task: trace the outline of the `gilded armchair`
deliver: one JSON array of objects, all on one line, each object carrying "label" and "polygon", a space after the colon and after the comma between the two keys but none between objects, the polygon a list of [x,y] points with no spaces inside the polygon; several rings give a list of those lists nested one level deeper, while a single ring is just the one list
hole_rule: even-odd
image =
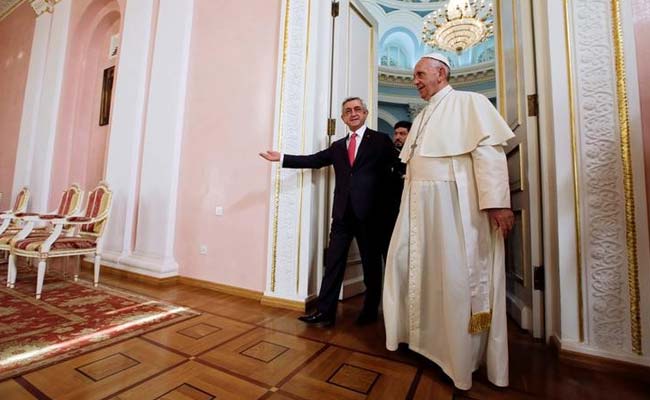
[{"label": "gilded armchair", "polygon": [[[72,256],[93,255],[94,261],[94,285],[98,286],[103,233],[109,217],[112,200],[112,193],[105,183],[100,183],[94,190],[89,193],[85,210],[82,216],[75,216],[64,218],[55,218],[48,221],[52,226],[48,236],[42,235],[29,236],[38,217],[26,217],[26,226],[10,242],[9,273],[9,287],[13,288],[16,280],[16,257],[37,258],[38,262],[36,293],[36,298],[40,300],[47,264],[47,260],[51,258]],[[64,230],[69,226],[74,227],[74,232],[66,237]]]},{"label": "gilded armchair", "polygon": [[15,200],[14,207],[11,209],[0,212],[0,221],[2,221],[0,224],[0,235],[10,229],[19,229],[20,227],[15,220],[15,215],[18,214],[23,213],[26,211],[30,195],[30,191],[27,187],[23,187],[18,193]]},{"label": "gilded armchair", "polygon": [[[49,236],[51,225],[46,223],[50,220],[59,218],[66,218],[73,215],[79,211],[83,194],[78,184],[73,184],[62,193],[59,205],[56,209],[45,214],[31,213],[21,213],[13,214],[13,219],[16,227],[9,227],[4,233],[0,234],[0,252],[10,251],[10,241],[24,228],[26,228],[27,220],[31,220],[35,223],[40,223],[45,225],[37,228],[31,227],[29,237],[42,236]],[[71,225],[64,228],[63,233],[68,234],[72,233],[74,226]],[[10,277],[8,272],[7,281],[7,286],[9,286]]]}]

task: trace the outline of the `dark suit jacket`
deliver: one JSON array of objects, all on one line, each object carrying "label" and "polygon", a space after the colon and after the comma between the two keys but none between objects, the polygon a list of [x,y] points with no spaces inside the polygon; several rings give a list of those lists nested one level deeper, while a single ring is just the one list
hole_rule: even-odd
[{"label": "dark suit jacket", "polygon": [[358,219],[365,220],[371,217],[376,217],[376,213],[382,211],[382,197],[394,160],[394,151],[392,142],[387,135],[367,128],[360,144],[353,167],[349,164],[346,141],[347,137],[336,141],[328,148],[315,154],[302,156],[298,155],[284,155],[283,167],[290,168],[319,168],[333,164],[335,172],[335,182],[334,200],[332,214],[333,219],[343,219],[348,203]]}]

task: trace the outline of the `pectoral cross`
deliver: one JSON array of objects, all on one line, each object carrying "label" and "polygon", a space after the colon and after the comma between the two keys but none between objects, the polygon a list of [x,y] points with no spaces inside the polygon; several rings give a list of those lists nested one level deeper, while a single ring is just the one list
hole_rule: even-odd
[{"label": "pectoral cross", "polygon": [[[414,156],[416,148],[419,146],[415,140],[414,143],[410,146],[411,152],[410,157],[408,158],[412,158]],[[417,138],[416,139],[417,141]]]}]

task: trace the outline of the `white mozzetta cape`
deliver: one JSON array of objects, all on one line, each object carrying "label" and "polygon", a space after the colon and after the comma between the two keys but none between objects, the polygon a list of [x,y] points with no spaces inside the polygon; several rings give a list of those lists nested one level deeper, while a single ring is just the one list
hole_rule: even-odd
[{"label": "white mozzetta cape", "polygon": [[487,98],[481,94],[454,90],[451,86],[447,86],[431,98],[428,105],[415,119],[413,123],[414,130],[409,135],[401,153],[400,157],[405,164],[411,158],[411,146],[419,135],[421,139],[418,144],[419,155],[426,157],[443,157],[460,155],[470,153],[479,145],[501,145],[514,136],[507,124]]}]

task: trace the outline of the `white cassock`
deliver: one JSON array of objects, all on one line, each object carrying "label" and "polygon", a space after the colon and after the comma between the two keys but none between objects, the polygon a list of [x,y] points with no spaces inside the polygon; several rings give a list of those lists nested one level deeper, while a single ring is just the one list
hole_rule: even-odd
[{"label": "white cassock", "polygon": [[499,386],[508,386],[508,360],[505,291],[505,269],[503,237],[490,223],[486,208],[510,208],[509,186],[506,159],[501,145],[514,136],[506,123],[486,97],[476,93],[456,91],[448,85],[431,98],[426,108],[417,116],[400,156],[407,165],[407,172],[400,210],[388,252],[383,295],[383,308],[388,350],[396,350],[399,343],[407,343],[410,348],[438,364],[459,389],[470,389],[472,382],[472,372],[486,361],[489,380]]}]

